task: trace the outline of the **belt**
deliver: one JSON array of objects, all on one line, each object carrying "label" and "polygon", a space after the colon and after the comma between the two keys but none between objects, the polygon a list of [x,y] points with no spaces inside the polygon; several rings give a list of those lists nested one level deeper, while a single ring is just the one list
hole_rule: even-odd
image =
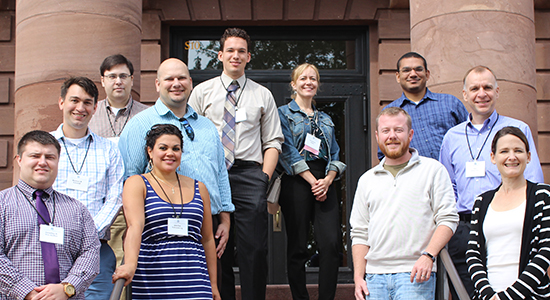
[{"label": "belt", "polygon": [[459,213],[460,222],[461,221],[466,222],[470,222],[471,220],[471,218],[472,214],[470,213]]},{"label": "belt", "polygon": [[234,162],[234,165],[233,163],[232,168],[247,167],[258,166],[262,165],[260,163],[253,161],[240,160],[236,159]]}]

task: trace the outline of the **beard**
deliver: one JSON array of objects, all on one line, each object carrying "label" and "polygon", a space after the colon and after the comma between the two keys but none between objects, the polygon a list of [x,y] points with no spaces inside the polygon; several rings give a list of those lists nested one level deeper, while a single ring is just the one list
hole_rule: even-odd
[{"label": "beard", "polygon": [[[400,147],[399,147],[395,149],[388,149],[386,144],[384,143],[386,142],[379,143],[379,147],[384,156],[391,159],[397,159],[405,155],[409,150],[409,145],[410,143],[408,139],[404,142],[403,141],[399,141],[400,143]],[[391,140],[388,142],[395,142],[399,140]]]}]

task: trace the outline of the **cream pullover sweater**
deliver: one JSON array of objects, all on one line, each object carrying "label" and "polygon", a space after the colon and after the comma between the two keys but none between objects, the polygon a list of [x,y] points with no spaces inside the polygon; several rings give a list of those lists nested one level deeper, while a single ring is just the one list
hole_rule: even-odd
[{"label": "cream pullover sweater", "polygon": [[[362,175],[358,183],[350,219],[352,245],[361,244],[369,246],[370,250],[366,256],[367,263],[365,272],[377,274],[410,272],[418,259],[427,246],[437,226],[448,226],[454,233],[459,220],[452,185],[447,171],[443,165],[434,159],[419,156],[415,149],[410,148],[412,156],[407,166],[400,171],[395,177],[388,171],[383,168],[385,157],[379,164]],[[435,263],[432,271],[436,271]]]}]

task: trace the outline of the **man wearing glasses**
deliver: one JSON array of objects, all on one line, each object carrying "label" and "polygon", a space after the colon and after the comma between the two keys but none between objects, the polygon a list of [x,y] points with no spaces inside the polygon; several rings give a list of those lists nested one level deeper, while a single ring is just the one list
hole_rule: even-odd
[{"label": "man wearing glasses", "polygon": [[197,114],[187,103],[192,87],[192,81],[187,66],[180,60],[173,57],[164,61],[158,68],[155,83],[159,98],[154,105],[129,120],[120,137],[119,146],[125,164],[125,178],[138,174],[145,173],[148,165],[145,150],[145,136],[154,124],[172,124],[178,127],[183,132],[184,142],[180,167],[177,173],[199,180],[205,184],[210,194],[213,228],[217,243],[217,255],[219,259],[225,250],[228,238],[230,225],[230,213],[234,211],[234,206],[231,201],[231,193],[222,145],[216,129],[210,120]]},{"label": "man wearing glasses", "polygon": [[93,132],[101,136],[109,139],[117,143],[121,133],[128,121],[134,116],[140,112],[148,108],[148,106],[132,99],[131,92],[133,85],[133,77],[134,69],[130,60],[120,54],[117,54],[106,57],[100,67],[101,83],[105,90],[107,98],[98,102],[97,109],[90,122],[89,127]]},{"label": "man wearing glasses", "polygon": [[[100,67],[101,83],[105,90],[106,98],[98,102],[96,111],[89,124],[90,130],[96,134],[117,143],[120,135],[129,120],[138,113],[148,108],[148,106],[132,99],[131,92],[133,85],[133,75],[134,71],[133,64],[124,55],[117,54],[106,57]],[[121,263],[123,256],[123,238],[126,228],[126,223],[123,212],[121,210],[111,227],[111,237],[109,244],[115,253],[117,260],[117,266]]]},{"label": "man wearing glasses", "polygon": [[[396,81],[399,83],[403,91],[402,96],[389,104],[385,107],[399,107],[408,112],[412,119],[412,125],[415,135],[411,143],[411,147],[417,149],[420,155],[435,159],[439,159],[439,152],[444,135],[452,127],[459,124],[467,119],[468,112],[460,100],[454,96],[448,94],[434,93],[429,90],[426,85],[430,75],[425,58],[415,52],[408,52],[401,57],[397,63]],[[384,157],[380,149],[378,155],[379,160]]]}]

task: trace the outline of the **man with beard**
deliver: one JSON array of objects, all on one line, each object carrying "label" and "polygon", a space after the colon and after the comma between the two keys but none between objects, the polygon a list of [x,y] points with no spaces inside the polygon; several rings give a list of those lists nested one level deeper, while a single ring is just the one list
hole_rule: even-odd
[{"label": "man with beard", "polygon": [[435,258],[451,237],[457,226],[458,220],[450,178],[443,165],[434,159],[419,156],[417,150],[409,147],[413,134],[411,117],[402,108],[392,107],[384,110],[377,117],[375,134],[380,148],[385,157],[379,164],[360,177],[350,219],[353,258],[354,264],[355,298],[363,300],[367,294],[376,299],[388,299],[391,294],[397,299],[435,299],[435,275],[436,269]]}]

